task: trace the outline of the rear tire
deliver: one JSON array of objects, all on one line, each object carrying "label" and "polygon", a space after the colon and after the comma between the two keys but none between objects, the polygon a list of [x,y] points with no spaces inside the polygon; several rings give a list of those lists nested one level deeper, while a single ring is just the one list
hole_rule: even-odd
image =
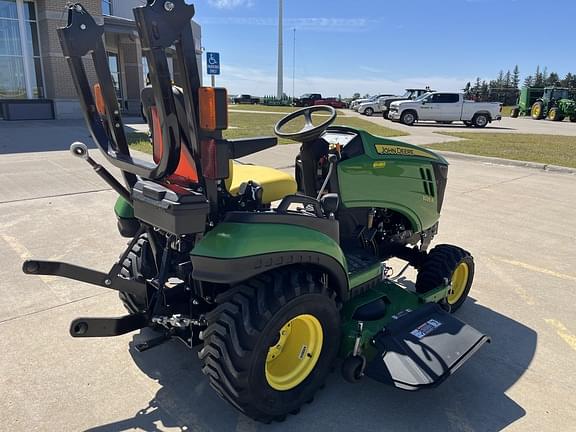
[{"label": "rear tire", "polygon": [[[126,279],[142,282],[155,276],[155,267],[152,256],[152,251],[146,234],[142,234],[134,244],[123,262],[120,272],[120,276]],[[127,311],[131,314],[145,313],[147,309],[146,303],[138,299],[134,295],[123,292],[119,292],[119,297]]]},{"label": "rear tire", "polygon": [[[198,355],[204,364],[203,372],[209,379],[210,384],[221,397],[249,417],[261,422],[281,421],[290,413],[297,412],[303,404],[312,400],[315,394],[322,386],[337,356],[340,342],[340,317],[334,294],[323,286],[318,275],[299,270],[272,272],[258,276],[239,285],[217,299],[219,306],[205,316],[209,327],[201,334],[205,345]],[[309,339],[319,331],[320,337]]]},{"label": "rear tire", "polygon": [[518,118],[519,114],[519,110],[518,108],[514,108],[511,110],[510,117],[513,118]]},{"label": "rear tire", "polygon": [[472,120],[472,123],[474,127],[479,128],[483,128],[487,126],[489,122],[489,117],[485,114],[476,114]]},{"label": "rear tire", "polygon": [[370,117],[371,116],[374,114],[374,110],[371,108],[366,108],[363,114],[365,114],[365,115]]},{"label": "rear tire", "polygon": [[539,120],[543,118],[544,118],[544,105],[542,101],[537,101],[532,105],[531,112],[531,117],[535,120]]},{"label": "rear tire", "polygon": [[452,285],[452,293],[447,297],[446,301],[450,307],[450,311],[454,312],[460,308],[465,301],[469,293],[474,277],[474,261],[470,253],[458,247],[451,245],[438,245],[429,252],[418,272],[416,283],[416,289],[418,293],[424,293],[439,287],[449,281]]}]

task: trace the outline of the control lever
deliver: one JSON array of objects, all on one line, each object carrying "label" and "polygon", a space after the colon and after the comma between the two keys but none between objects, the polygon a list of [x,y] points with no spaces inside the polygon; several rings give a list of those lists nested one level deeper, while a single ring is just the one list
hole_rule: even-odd
[{"label": "control lever", "polygon": [[320,190],[318,194],[316,199],[319,200],[323,194],[326,187],[332,175],[335,166],[338,160],[338,156],[333,153],[328,154],[329,170]]},{"label": "control lever", "polygon": [[89,154],[88,148],[83,142],[74,142],[70,148],[70,152],[76,157],[86,160],[91,165],[95,172],[119,194],[123,198],[128,202],[131,203],[131,196],[127,189],[105,168],[92,159]]}]

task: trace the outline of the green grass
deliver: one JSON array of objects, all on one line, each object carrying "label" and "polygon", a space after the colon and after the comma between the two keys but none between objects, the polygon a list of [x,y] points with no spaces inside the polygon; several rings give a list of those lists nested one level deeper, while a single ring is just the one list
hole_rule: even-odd
[{"label": "green grass", "polygon": [[442,132],[441,134],[464,139],[459,141],[434,144],[426,146],[433,149],[485,156],[557,165],[576,168],[576,137],[568,136],[497,133],[462,133]]},{"label": "green grass", "polygon": [[[224,132],[224,137],[230,139],[264,136],[274,136],[274,125],[282,118],[283,114],[263,113],[251,113],[229,112],[229,129]],[[373,135],[385,137],[395,137],[407,135],[406,133],[393,129],[388,128],[369,121],[354,117],[338,117],[335,124],[348,126],[365,130]],[[151,153],[151,146],[149,142],[147,134],[134,132],[128,134],[128,138],[129,144],[133,149],[144,152]],[[292,131],[296,131],[304,125],[303,121],[294,121],[291,128],[285,130]],[[314,124],[318,124],[325,120],[326,116],[317,115],[313,117]],[[293,141],[283,139],[279,139],[279,144],[293,144]]]},{"label": "green grass", "polygon": [[139,151],[150,154],[152,153],[152,147],[150,143],[149,137],[147,133],[133,132],[129,132],[127,136],[128,143],[131,149]]},{"label": "green grass", "polygon": [[[290,113],[303,108],[299,107],[279,106],[252,105],[244,104],[229,104],[228,109],[235,111],[252,111],[271,112],[275,112]],[[346,115],[342,110],[337,110],[338,115]]]}]

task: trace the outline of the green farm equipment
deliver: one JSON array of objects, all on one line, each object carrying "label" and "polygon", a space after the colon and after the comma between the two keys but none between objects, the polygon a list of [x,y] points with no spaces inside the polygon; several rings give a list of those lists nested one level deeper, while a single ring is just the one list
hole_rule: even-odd
[{"label": "green farm equipment", "polygon": [[511,111],[511,117],[518,117],[518,115],[526,115],[530,114],[533,119],[538,120],[546,118],[552,121],[562,121],[568,117],[572,122],[576,122],[576,92],[570,89],[557,87],[535,88],[525,88],[522,89],[519,99],[518,106]]},{"label": "green farm equipment", "polygon": [[[148,61],[151,85],[142,91],[142,102],[151,133],[153,161],[136,160],[130,153],[106,56],[102,28],[79,3],[68,6],[68,25],[58,32],[92,137],[108,161],[123,172],[122,182],[91,158],[84,143],[73,143],[71,153],[86,160],[119,195],[115,208],[120,233],[131,241],[108,274],[62,262],[29,260],[22,266],[26,274],[60,276],[118,291],[128,314],[117,318],[76,318],[69,328],[73,338],[116,336],[149,327],[158,335],[135,348],[142,352],[174,338],[192,348],[198,346],[201,366],[213,389],[235,408],[259,422],[281,421],[313,398],[340,356],[343,378],[354,383],[364,375],[407,391],[436,386],[452,374],[490,339],[453,315],[467,299],[474,278],[474,261],[470,253],[459,247],[445,244],[429,248],[437,231],[447,183],[448,164],[443,157],[425,148],[374,136],[362,130],[332,125],[338,112],[327,106],[307,107],[286,116],[275,126],[275,135],[302,143],[296,162],[296,178],[275,169],[238,163],[236,159],[276,146],[277,137],[228,140],[221,135],[228,125],[226,89],[202,87],[191,24],[195,8],[184,0],[152,1],[133,10],[143,51]],[[418,270],[414,285],[399,284],[386,263],[395,257]],[[165,51],[175,51],[175,68],[180,72],[174,85]],[[91,88],[85,66],[90,55],[98,84]]]}]

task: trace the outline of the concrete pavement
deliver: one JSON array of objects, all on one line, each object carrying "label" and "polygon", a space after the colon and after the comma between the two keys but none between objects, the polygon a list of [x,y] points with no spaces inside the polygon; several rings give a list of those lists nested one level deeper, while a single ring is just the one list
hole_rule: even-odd
[{"label": "concrete pavement", "polygon": [[[197,355],[174,341],[142,354],[135,352],[132,343],[148,336],[149,332],[108,339],[73,339],[67,335],[70,321],[79,316],[114,316],[124,313],[114,292],[58,278],[24,276],[19,269],[24,258],[62,260],[107,271],[127,243],[117,234],[112,206],[116,197],[84,163],[63,151],[5,155],[0,157],[0,296],[0,373],[2,429],[13,431],[108,431],[131,430],[259,431],[317,430],[322,431],[431,431],[528,431],[569,430],[576,422],[576,377],[576,322],[573,315],[576,302],[575,235],[571,225],[576,197],[576,176],[453,159],[439,235],[435,243],[450,242],[472,251],[476,262],[476,278],[470,299],[457,315],[494,339],[442,386],[434,390],[412,393],[392,389],[367,379],[355,386],[347,384],[335,373],[313,403],[281,424],[259,425],[238,414],[216,396],[201,373]],[[272,149],[246,160],[281,168],[291,166],[297,145]]]}]

